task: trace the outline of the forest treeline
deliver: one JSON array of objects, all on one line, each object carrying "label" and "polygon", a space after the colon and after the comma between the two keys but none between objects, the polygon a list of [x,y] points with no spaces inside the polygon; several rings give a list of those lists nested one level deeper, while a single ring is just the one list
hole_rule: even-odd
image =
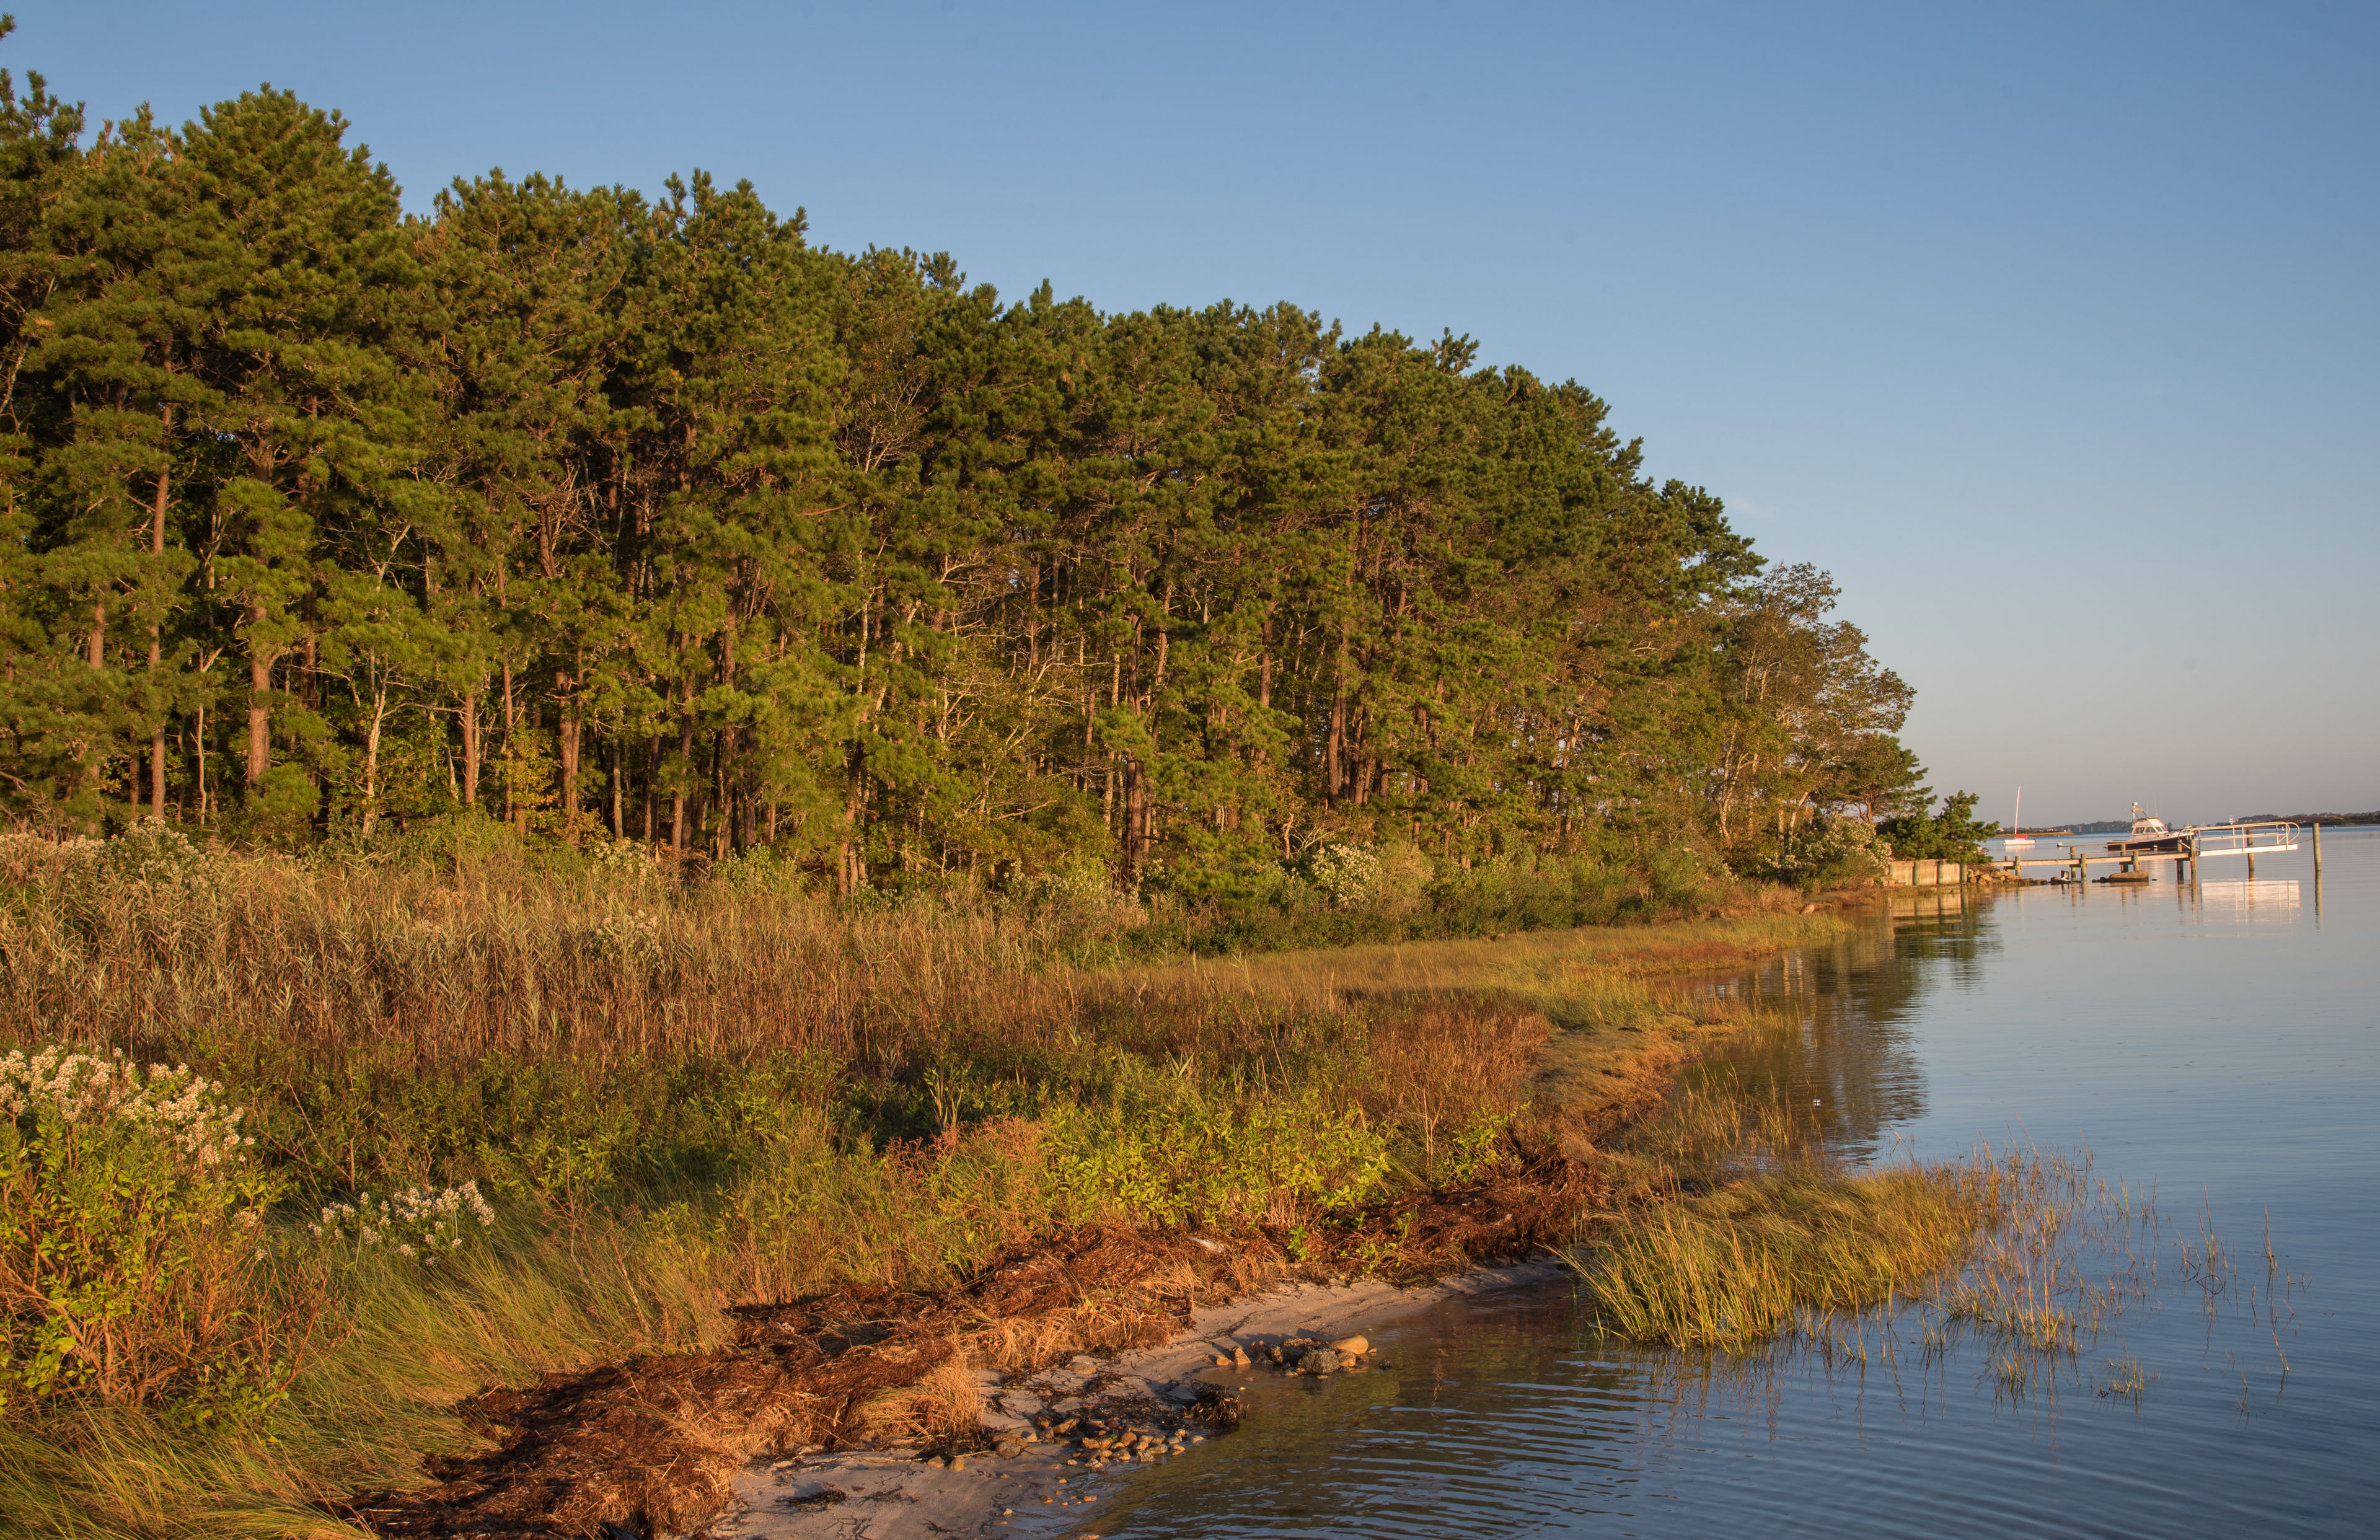
[{"label": "forest treeline", "polygon": [[171,130],[142,113],[98,125],[32,77],[0,94],[0,802],[22,824],[89,831],[146,817],[247,837],[382,826],[480,809],[528,833],[632,840],[714,857],[767,847],[841,892],[963,875],[991,882],[1094,856],[1123,884],[1212,892],[1322,847],[1409,845],[1442,863],[1692,848],[1746,870],[1779,865],[1814,819],[1908,811],[1917,768],[1895,737],[1912,692],[1869,656],[1823,573],[1768,567],[1702,489],[1651,479],[1588,390],[1479,363],[1468,340],[1349,333],[1290,304],[1107,313],[1041,290],[1008,303],[938,253],[823,250],[752,192],[696,174],[661,197],[497,174],[455,182],[419,217],[336,115],[261,90]]}]

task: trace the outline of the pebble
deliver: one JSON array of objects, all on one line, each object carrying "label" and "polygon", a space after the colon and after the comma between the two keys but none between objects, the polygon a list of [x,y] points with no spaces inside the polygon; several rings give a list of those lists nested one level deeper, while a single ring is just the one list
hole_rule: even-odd
[{"label": "pebble", "polygon": [[1363,1355],[1370,1351],[1367,1340],[1359,1334],[1334,1340],[1329,1345],[1334,1350],[1343,1354]]}]

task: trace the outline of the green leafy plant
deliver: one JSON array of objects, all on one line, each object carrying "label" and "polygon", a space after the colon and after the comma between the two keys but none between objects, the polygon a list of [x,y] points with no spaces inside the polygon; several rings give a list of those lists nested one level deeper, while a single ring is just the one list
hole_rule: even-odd
[{"label": "green leafy plant", "polygon": [[438,1190],[413,1188],[382,1199],[365,1192],[354,1203],[337,1202],[324,1206],[310,1231],[316,1238],[359,1252],[379,1247],[431,1267],[461,1250],[471,1237],[493,1226],[495,1216],[473,1181]]},{"label": "green leafy plant", "polygon": [[1917,792],[1914,812],[1878,824],[1876,832],[1888,843],[1895,855],[1904,859],[1982,860],[1982,841],[1998,837],[2001,831],[1997,822],[1978,823],[1972,815],[1979,799],[1976,793],[1958,792],[1945,798],[1940,808],[1929,816],[1926,810],[1932,803],[1930,788]]},{"label": "green leafy plant", "polygon": [[262,1220],[278,1185],[249,1160],[242,1110],[225,1103],[220,1086],[179,1067],[137,1065],[119,1052],[96,1056],[55,1044],[0,1057],[0,1411],[10,1414],[68,1396],[179,1411],[202,1421],[227,1407],[249,1412],[270,1403],[287,1369],[274,1352],[261,1279]]}]

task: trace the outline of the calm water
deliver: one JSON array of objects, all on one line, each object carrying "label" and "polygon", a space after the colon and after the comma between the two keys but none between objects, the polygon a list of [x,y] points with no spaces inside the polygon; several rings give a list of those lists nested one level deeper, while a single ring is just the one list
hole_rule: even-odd
[{"label": "calm water", "polygon": [[[2380,830],[2326,831],[2319,894],[2304,851],[2191,887],[2029,889],[1975,903],[1916,899],[1840,950],[1780,963],[1757,986],[1807,999],[1803,1028],[1745,1045],[1730,1070],[1812,1104],[1837,1146],[1861,1160],[1950,1154],[2014,1142],[2091,1152],[2095,1177],[2155,1191],[2164,1230],[2133,1244],[2157,1280],[2047,1387],[2012,1399],[1992,1373],[1993,1349],[1971,1339],[1930,1358],[1912,1351],[1861,1367],[1791,1352],[1757,1364],[1618,1348],[1590,1334],[1567,1290],[1456,1303],[1371,1333],[1395,1370],[1324,1385],[1254,1376],[1243,1431],[1168,1466],[1115,1483],[1083,1532],[1109,1536],[1766,1535],[2374,1534],[2380,1523]],[[2240,1272],[2213,1307],[2180,1274],[2206,1219],[2240,1256]],[[2140,1398],[2096,1394],[2110,1361],[2131,1358],[2145,1372]],[[2301,1280],[2265,1314],[2266,1219],[2282,1273]]]}]

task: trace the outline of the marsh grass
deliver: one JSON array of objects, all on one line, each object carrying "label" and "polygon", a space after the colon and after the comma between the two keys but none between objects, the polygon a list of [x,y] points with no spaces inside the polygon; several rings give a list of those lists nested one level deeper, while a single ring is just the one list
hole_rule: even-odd
[{"label": "marsh grass", "polygon": [[1978,1239],[2007,1223],[2017,1186],[2039,1173],[1995,1160],[1923,1165],[1912,1162],[1854,1172],[1828,1153],[1810,1118],[1777,1096],[1755,1097],[1721,1078],[1689,1088],[1628,1143],[1621,1208],[1578,1256],[1584,1281],[1605,1329],[1632,1340],[1679,1348],[1746,1352],[1787,1333],[1824,1334],[1837,1317],[1913,1291],[1968,1255]]},{"label": "marsh grass", "polygon": [[[2290,1370],[2285,1341],[2305,1280],[2287,1270],[2267,1230],[2262,1244],[2263,1275],[2219,1233],[2209,1205],[2187,1227],[2170,1227],[2152,1195],[2093,1178],[2089,1154],[1981,1147],[1963,1159],[1850,1168],[1828,1152],[1814,1117],[1775,1097],[1752,1095],[1720,1078],[1699,1081],[1627,1142],[1615,1211],[1576,1255],[1584,1292],[1608,1333],[1667,1351],[1651,1360],[1675,1411],[1695,1410],[1718,1395],[1774,1408],[1782,1376],[1798,1364],[1821,1374],[1947,1379],[1961,1364],[1996,1401],[2055,1411],[2062,1389],[2142,1405],[2159,1379],[2123,1342],[2123,1320],[2168,1286],[2206,1316],[2211,1354],[2220,1324],[2240,1316],[2271,1343],[2271,1394],[2283,1394]],[[2235,1350],[2224,1361],[2240,1374],[2242,1415],[2255,1410],[2255,1374]]]},{"label": "marsh grass", "polygon": [[[1065,914],[932,901],[832,909],[752,875],[683,884],[638,861],[536,864],[457,851],[434,863],[233,854],[160,840],[68,844],[0,836],[0,1048],[61,1043],[190,1062],[247,1106],[254,1164],[279,1194],[245,1309],[279,1376],[269,1401],[196,1428],[164,1409],[80,1392],[0,1412],[0,1532],[164,1536],[355,1534],[338,1506],[357,1491],[418,1485],[423,1460],[478,1443],[449,1408],[472,1391],[608,1362],[720,1348],[742,1306],[845,1290],[953,1287],[1034,1239],[1100,1227],[1200,1226],[1245,1237],[1249,1257],[1313,1255],[1341,1213],[1387,1196],[1479,1179],[1511,1155],[1513,1129],[1553,1110],[1541,1068],[1556,1045],[1623,1063],[1647,1035],[1730,1017],[1664,991],[1685,977],[1840,930],[1839,921],[1792,916],[1126,968],[1088,967]],[[492,1199],[494,1228],[431,1267],[382,1248],[327,1248],[308,1233],[322,1206],[469,1182]],[[1131,1340],[1145,1321],[1081,1316],[978,1323],[965,1345],[981,1362],[1012,1366]],[[878,1409],[887,1426],[948,1423],[956,1390],[924,1382]],[[1391,1235],[1354,1265],[1410,1268]]]},{"label": "marsh grass", "polygon": [[1912,1166],[1855,1178],[1823,1172],[1772,1173],[1743,1179],[1717,1193],[1659,1206],[1597,1243],[1589,1276],[1597,1305],[1609,1328],[1631,1339],[1679,1347],[1747,1349],[1791,1328],[1811,1314],[1858,1311],[1935,1274],[1963,1254],[1978,1225],[1989,1222],[1998,1202],[1997,1171]]}]

